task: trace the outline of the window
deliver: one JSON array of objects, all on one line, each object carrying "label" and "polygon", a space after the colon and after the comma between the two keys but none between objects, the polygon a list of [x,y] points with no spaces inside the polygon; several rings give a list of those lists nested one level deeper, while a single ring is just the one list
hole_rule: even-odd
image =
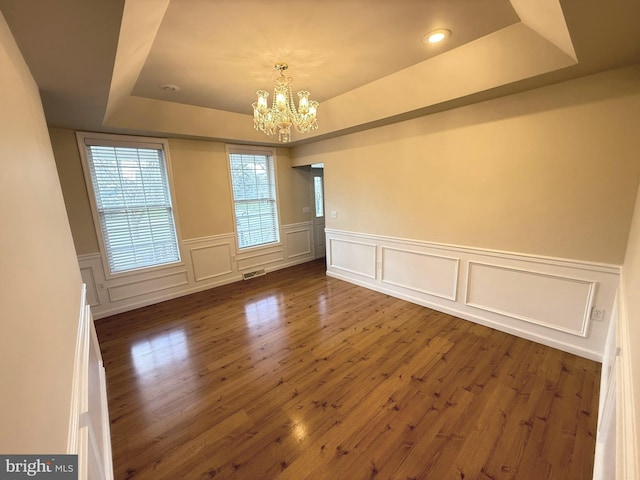
[{"label": "window", "polygon": [[316,217],[318,218],[324,216],[324,212],[323,187],[322,176],[314,176],[314,187],[315,207]]},{"label": "window", "polygon": [[235,218],[239,249],[247,248],[279,242],[279,230],[274,161],[273,152],[268,152],[255,150],[230,148],[228,152],[231,177]]},{"label": "window", "polygon": [[111,274],[179,262],[180,258],[169,183],[165,142],[157,139],[141,139],[133,142],[130,137],[91,134],[90,136],[78,133],[79,142],[84,149],[85,171],[89,191],[93,192],[92,207],[94,211],[94,218],[101,233],[101,245]]}]

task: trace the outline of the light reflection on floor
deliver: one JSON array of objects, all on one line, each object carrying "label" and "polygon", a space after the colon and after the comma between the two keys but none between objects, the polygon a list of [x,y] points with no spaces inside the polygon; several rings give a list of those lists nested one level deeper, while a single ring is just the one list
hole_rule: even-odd
[{"label": "light reflection on floor", "polygon": [[276,322],[280,323],[281,319],[280,302],[279,296],[274,294],[263,298],[256,299],[252,301],[247,301],[244,306],[245,314],[248,327],[256,327],[266,323]]},{"label": "light reflection on floor", "polygon": [[307,437],[307,430],[306,426],[302,421],[298,420],[294,420],[291,425],[291,432],[295,439],[299,442],[303,442]]},{"label": "light reflection on floor", "polygon": [[[189,343],[184,329],[176,329],[150,336],[133,344],[130,351],[136,377],[138,392],[141,397],[140,404],[145,406],[139,412],[155,422],[162,420],[166,415],[166,404],[174,399],[179,400],[186,392],[190,392],[198,387],[198,375],[192,364],[192,356],[189,350]],[[166,378],[172,378],[172,383],[167,385]],[[164,386],[158,389],[158,385]]]},{"label": "light reflection on floor", "polygon": [[324,293],[320,293],[322,294],[319,294],[316,300],[316,307],[318,312],[322,319],[327,313],[327,306],[326,297]]},{"label": "light reflection on floor", "polygon": [[189,347],[186,335],[183,329],[179,329],[159,334],[137,342],[131,346],[131,355],[135,370],[139,379],[143,379],[154,376],[158,373],[167,371],[167,368],[184,370],[184,368],[190,366],[185,364],[185,360],[189,360]]}]

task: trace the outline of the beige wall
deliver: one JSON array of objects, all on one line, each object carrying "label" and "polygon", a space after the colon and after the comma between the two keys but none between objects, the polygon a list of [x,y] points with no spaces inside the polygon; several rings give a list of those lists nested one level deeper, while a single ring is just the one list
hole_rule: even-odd
[{"label": "beige wall", "polygon": [[173,180],[182,238],[189,239],[227,233],[234,231],[230,192],[228,163],[224,144],[216,142],[170,139],[169,145],[173,174]]},{"label": "beige wall", "polygon": [[72,376],[80,306],[81,279],[39,95],[38,89],[18,49],[1,13],[0,16],[0,152],[0,201],[3,206],[0,215],[0,302],[2,306],[0,346],[0,453],[66,453],[68,439],[72,384]]},{"label": "beige wall", "polygon": [[[74,130],[55,128],[50,128],[49,132],[56,159],[56,165],[64,197],[65,205],[77,253],[82,254],[94,253],[99,251],[98,242],[92,218],[82,166]],[[57,161],[64,158],[66,161]]]},{"label": "beige wall", "polygon": [[[208,141],[177,139],[168,139],[176,207],[182,239],[192,239],[234,232],[234,225],[228,163],[224,143]],[[78,254],[98,253],[99,251],[74,130],[51,128],[50,133],[76,248]],[[276,152],[276,165],[281,224],[285,225],[312,220],[311,213],[303,213],[303,207],[311,206],[311,183],[308,170],[292,168],[288,148],[278,148]]]},{"label": "beige wall", "polygon": [[337,211],[337,219],[327,215],[328,228],[540,255],[618,264],[622,263],[640,170],[640,138],[637,127],[640,110],[640,67],[631,67],[564,83],[341,137],[293,148],[293,162],[297,165],[325,162],[326,212]]},{"label": "beige wall", "polygon": [[313,187],[309,169],[291,167],[290,149],[286,148],[278,148],[276,153],[277,165],[278,190],[280,211],[281,223],[285,225],[309,221],[313,220],[313,213],[303,213],[303,207],[312,207],[312,191]]}]

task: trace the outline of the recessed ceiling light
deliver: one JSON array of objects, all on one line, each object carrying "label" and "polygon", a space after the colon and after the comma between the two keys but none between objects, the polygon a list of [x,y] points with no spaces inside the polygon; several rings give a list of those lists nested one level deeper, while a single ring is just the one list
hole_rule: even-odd
[{"label": "recessed ceiling light", "polygon": [[176,85],[169,84],[165,84],[160,86],[161,89],[167,92],[176,92],[180,90],[180,87]]},{"label": "recessed ceiling light", "polygon": [[438,43],[446,39],[451,36],[451,31],[444,29],[439,29],[429,33],[423,37],[423,43],[427,44],[431,44]]}]

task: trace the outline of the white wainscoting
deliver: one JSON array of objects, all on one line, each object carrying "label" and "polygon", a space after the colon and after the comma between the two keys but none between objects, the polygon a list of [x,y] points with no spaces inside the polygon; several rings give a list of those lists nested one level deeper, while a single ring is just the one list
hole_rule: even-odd
[{"label": "white wainscoting", "polygon": [[377,264],[377,248],[375,243],[370,243],[354,240],[348,240],[336,238],[328,238],[329,251],[332,252],[331,259],[331,264],[332,269],[342,271],[348,274],[352,274],[371,279],[375,279]]},{"label": "white wainscoting", "polygon": [[[191,246],[189,250],[194,271],[194,281],[200,282],[225,276],[233,273],[232,260],[232,246],[231,242],[226,242],[214,244],[209,244],[205,241],[203,246]],[[192,242],[188,245],[191,245],[198,242]]]},{"label": "white wainscoting", "polygon": [[176,272],[157,276],[147,279],[138,279],[132,278],[129,282],[113,286],[108,288],[109,298],[110,302],[115,303],[123,300],[127,300],[148,294],[170,289],[189,284],[187,270],[183,270]]},{"label": "white wainscoting", "polygon": [[[612,314],[603,357],[601,375],[599,399],[598,420],[595,451],[593,480],[609,480],[614,477],[620,480],[624,478],[636,478],[632,477],[616,476],[612,473],[616,471],[616,448],[620,448],[621,453],[625,451],[623,442],[617,447],[616,442],[616,434],[617,400],[620,387],[617,383],[616,372],[620,369],[619,350],[617,346],[616,326],[619,322],[619,292]],[[634,425],[633,421],[627,423]],[[635,456],[635,449],[633,450]]]},{"label": "white wainscoting", "polygon": [[313,230],[306,225],[301,228],[292,228],[284,232],[284,238],[285,250],[287,253],[287,259],[291,260],[298,257],[308,257],[313,254],[313,238],[312,236]]},{"label": "white wainscoting", "polygon": [[611,440],[615,448],[616,460],[616,479],[627,480],[638,480],[640,472],[640,441],[637,437],[637,417],[638,393],[634,387],[634,378],[633,371],[636,367],[633,363],[630,352],[637,348],[636,341],[629,333],[629,325],[638,319],[629,316],[627,304],[626,290],[622,286],[619,290],[617,300],[616,345],[615,378],[616,399],[615,404],[615,440]]},{"label": "white wainscoting", "polygon": [[83,480],[113,480],[112,457],[105,372],[99,345],[91,313],[90,306],[86,304],[86,285],[82,284],[81,303],[76,346],[73,379],[73,389],[71,397],[71,410],[67,454],[78,454],[78,479]]},{"label": "white wainscoting", "polygon": [[313,224],[311,221],[281,226],[281,242],[277,245],[237,252],[235,233],[183,240],[181,244],[182,262],[171,266],[118,276],[106,279],[101,254],[78,255],[82,277],[87,286],[87,299],[92,308],[93,316],[97,319],[199,291],[242,280],[242,273],[262,269],[267,272],[314,260]]},{"label": "white wainscoting", "polygon": [[[558,330],[585,337],[587,330],[596,283],[592,281],[588,281],[529,270],[516,269],[494,264],[486,264],[469,261],[468,266],[466,305]],[[496,291],[495,285],[500,285],[500,291]],[[534,297],[531,292],[538,292]]]},{"label": "white wainscoting", "polygon": [[[620,275],[619,266],[496,251],[327,229],[327,275],[357,284],[440,311],[601,362]],[[591,321],[592,308],[604,309],[605,313],[603,320]]]},{"label": "white wainscoting", "polygon": [[[460,259],[411,250],[406,250],[382,246],[381,251],[382,264],[381,281],[394,286],[409,289],[414,291],[455,301],[457,294],[457,287]],[[423,272],[430,272],[425,276]]]},{"label": "white wainscoting", "polygon": [[78,255],[81,275],[83,281],[86,286],[86,293],[87,303],[94,308],[108,301],[108,293],[104,288],[105,279],[103,267],[100,254]]}]

